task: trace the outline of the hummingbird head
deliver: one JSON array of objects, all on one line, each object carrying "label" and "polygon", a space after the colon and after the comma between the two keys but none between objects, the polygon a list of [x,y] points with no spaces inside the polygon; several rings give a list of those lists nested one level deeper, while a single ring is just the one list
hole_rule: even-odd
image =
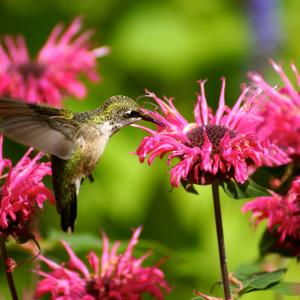
[{"label": "hummingbird head", "polygon": [[132,99],[126,96],[117,95],[109,98],[105,101],[101,107],[101,112],[105,117],[105,121],[110,125],[112,129],[112,133],[114,133],[123,127],[127,126],[140,120],[149,121],[153,123],[158,123],[158,121],[154,119],[150,116],[146,114],[144,110]]}]

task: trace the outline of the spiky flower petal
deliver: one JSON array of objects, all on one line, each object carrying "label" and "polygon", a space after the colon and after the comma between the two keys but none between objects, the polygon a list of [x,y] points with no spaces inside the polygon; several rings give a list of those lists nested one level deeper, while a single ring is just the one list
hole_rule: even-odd
[{"label": "spiky flower petal", "polygon": [[[27,235],[27,226],[36,210],[37,207],[42,208],[45,201],[47,198],[54,204],[54,198],[50,191],[45,186],[42,182],[43,177],[47,175],[51,175],[51,168],[50,163],[44,163],[38,162],[43,155],[42,153],[38,153],[32,160],[29,156],[33,149],[31,147],[19,162],[14,166],[12,166],[12,162],[8,159],[4,159],[2,153],[2,146],[3,138],[1,134],[0,139],[0,175],[2,183],[1,185],[0,206],[0,236],[5,237],[11,235],[17,239],[21,239],[23,234]],[[3,170],[8,170],[7,173],[3,174]]]}]

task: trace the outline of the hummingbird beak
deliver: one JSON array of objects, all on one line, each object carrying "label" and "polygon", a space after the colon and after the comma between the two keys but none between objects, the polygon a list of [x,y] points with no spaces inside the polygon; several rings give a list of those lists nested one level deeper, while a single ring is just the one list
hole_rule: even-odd
[{"label": "hummingbird beak", "polygon": [[155,124],[161,127],[165,127],[165,126],[161,121],[154,117],[149,114],[148,114],[144,111],[141,110],[139,113],[142,120],[150,122]]}]

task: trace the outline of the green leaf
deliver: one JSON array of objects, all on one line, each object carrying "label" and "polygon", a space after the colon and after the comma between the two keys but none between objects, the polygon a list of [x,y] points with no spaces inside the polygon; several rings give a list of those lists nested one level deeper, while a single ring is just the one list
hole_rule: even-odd
[{"label": "green leaf", "polygon": [[[292,183],[296,176],[298,176],[300,172],[300,168],[297,164],[289,163],[291,164],[284,165],[277,167],[260,167],[251,177],[254,181],[259,183],[266,188],[274,190],[277,194],[285,195],[288,191],[290,187],[291,183]],[[271,183],[275,179],[279,179],[280,185],[275,188]]]},{"label": "green leaf", "polygon": [[251,175],[251,178],[255,181],[261,183],[259,184],[267,188],[271,188],[270,184],[271,180],[275,178],[279,179],[283,177],[285,174],[287,166],[286,165],[282,165],[278,167],[267,167],[263,166],[257,169],[255,173]]},{"label": "green leaf", "polygon": [[245,264],[240,265],[235,272],[235,276],[239,279],[242,280],[253,274],[259,273],[263,271],[261,265],[261,263],[258,259],[257,261]]},{"label": "green leaf", "polygon": [[269,289],[273,287],[279,283],[282,276],[286,271],[286,269],[281,269],[271,272],[263,272],[244,275],[239,275],[238,279],[241,281],[244,287],[243,288],[239,293],[240,296],[247,293],[255,291],[259,291]]},{"label": "green leaf", "polygon": [[251,180],[249,180],[242,184],[237,182],[233,180],[228,180],[221,183],[221,185],[227,195],[235,199],[240,199],[251,198],[261,196],[268,196],[270,195],[266,189],[250,179]]},{"label": "green leaf", "polygon": [[300,283],[284,282],[282,282],[270,289],[276,292],[284,295],[293,296],[299,296],[300,294]]}]

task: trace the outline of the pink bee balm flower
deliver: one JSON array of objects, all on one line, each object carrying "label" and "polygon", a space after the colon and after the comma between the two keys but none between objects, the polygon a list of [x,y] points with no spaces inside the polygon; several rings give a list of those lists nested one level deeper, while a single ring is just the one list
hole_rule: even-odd
[{"label": "pink bee balm flower", "polygon": [[275,88],[267,83],[262,76],[256,73],[250,73],[250,77],[257,87],[262,90],[262,96],[265,102],[263,108],[260,113],[262,117],[257,133],[260,140],[269,140],[278,146],[290,156],[296,155],[300,155],[300,96],[299,92],[300,82],[300,76],[296,67],[293,63],[291,67],[295,75],[298,89],[298,91],[293,85],[284,72],[281,66],[277,65],[274,61],[270,61],[274,69],[279,75],[283,83],[283,87]]},{"label": "pink bee balm flower", "polygon": [[266,219],[268,228],[271,232],[275,230],[279,236],[279,242],[284,243],[288,239],[300,240],[300,176],[294,180],[288,193],[284,197],[271,191],[271,196],[263,197],[259,197],[245,204],[242,209],[243,213],[252,212],[252,219],[255,225]]},{"label": "pink bee balm flower", "polygon": [[[155,131],[144,127],[140,127],[150,133],[150,136],[144,138],[136,152],[142,163],[149,154],[148,164],[152,164],[155,157],[162,157],[167,153],[169,166],[174,159],[180,160],[171,170],[171,185],[177,187],[182,180],[198,184],[209,184],[216,179],[223,180],[234,178],[237,182],[244,183],[248,178],[248,170],[249,166],[257,167],[261,165],[261,155],[265,156],[277,163],[281,161],[281,156],[270,151],[257,140],[256,128],[259,118],[256,113],[257,105],[246,96],[249,91],[245,88],[232,109],[226,107],[224,98],[225,88],[225,79],[222,79],[222,86],[218,109],[214,115],[207,104],[204,88],[204,81],[200,82],[201,93],[198,97],[194,110],[195,122],[189,123],[176,109],[171,99],[160,100],[154,93],[148,93],[158,104],[162,110],[163,116],[154,111],[149,113],[163,125]],[[241,105],[244,100],[249,100],[249,104]]]},{"label": "pink bee balm flower", "polygon": [[57,25],[53,30],[45,44],[34,59],[30,58],[24,38],[20,35],[15,39],[10,36],[5,36],[3,46],[0,45],[0,95],[15,98],[20,98],[32,102],[47,103],[54,106],[61,107],[61,100],[64,95],[70,95],[79,98],[84,98],[86,95],[86,89],[84,85],[78,78],[79,74],[84,74],[92,81],[97,81],[99,77],[96,70],[96,59],[107,54],[109,49],[106,47],[91,49],[89,39],[92,33],[89,31],[79,34],[82,25],[81,18],[76,18],[64,32],[62,24]]},{"label": "pink bee balm flower", "polygon": [[143,294],[149,294],[155,299],[159,300],[164,299],[162,290],[169,292],[170,288],[164,278],[164,274],[157,266],[147,267],[143,267],[142,264],[150,254],[149,252],[139,258],[133,257],[133,250],[138,241],[141,230],[139,227],[133,234],[132,238],[127,247],[124,254],[117,254],[120,243],[116,242],[109,251],[109,242],[107,236],[103,234],[103,247],[101,259],[94,252],[90,252],[87,258],[92,271],[78,258],[70,247],[66,242],[62,241],[62,243],[69,255],[70,259],[67,265],[63,264],[60,265],[40,255],[40,259],[47,264],[51,271],[47,273],[39,269],[36,273],[45,278],[38,282],[35,297],[39,298],[47,294],[51,294],[51,299],[72,300],[91,300],[95,299],[108,300],[141,300]]},{"label": "pink bee balm flower", "polygon": [[[13,167],[11,161],[3,158],[2,149],[3,138],[1,134],[0,139],[0,177],[3,181],[1,186],[0,211],[0,236],[5,237],[11,235],[16,238],[20,238],[22,235],[27,233],[27,229],[28,224],[36,210],[36,206],[42,208],[45,200],[48,199],[54,204],[54,198],[51,193],[42,182],[43,177],[46,175],[51,175],[51,168],[50,163],[39,163],[38,160],[44,155],[41,153],[37,154],[32,160],[29,156],[33,149],[29,149],[20,161]],[[3,169],[8,169],[7,173],[3,175]]]}]

